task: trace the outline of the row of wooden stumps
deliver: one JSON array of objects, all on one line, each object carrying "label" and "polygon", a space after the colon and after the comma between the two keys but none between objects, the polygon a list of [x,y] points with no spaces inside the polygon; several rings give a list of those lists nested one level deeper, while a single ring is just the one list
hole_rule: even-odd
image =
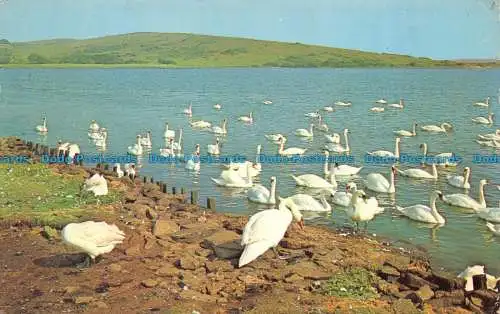
[{"label": "row of wooden stumps", "polygon": [[[52,158],[53,157],[61,157],[67,158],[69,152],[66,150],[65,152],[56,148],[51,148],[48,146],[37,143],[33,143],[32,141],[26,141],[18,139],[19,145],[24,145],[37,156],[47,155]],[[161,181],[155,181],[153,177],[149,178],[145,176],[143,178],[143,183],[149,182],[154,184],[155,183],[159,186],[161,191],[164,193],[168,193],[168,188],[167,184]],[[190,191],[190,203],[194,205],[198,205],[199,197],[199,191]],[[215,198],[207,198],[206,208],[210,210],[216,210],[216,202]],[[110,170],[108,164],[97,164],[95,168],[102,169],[106,171]],[[172,194],[176,195],[178,191],[176,187],[172,187]],[[182,194],[186,194],[186,190],[182,187],[179,192]],[[83,167],[83,161],[79,160],[78,164]],[[134,180],[135,178],[131,173],[130,179]]]},{"label": "row of wooden stumps", "polygon": [[[18,139],[16,141],[21,143],[37,156],[49,155],[49,163],[61,163],[61,161],[68,159],[69,155],[69,150],[60,150],[57,148],[52,148],[46,145],[41,144],[37,143],[33,143],[32,141],[26,141]],[[79,158],[78,163],[81,166],[83,166],[83,160]]]}]

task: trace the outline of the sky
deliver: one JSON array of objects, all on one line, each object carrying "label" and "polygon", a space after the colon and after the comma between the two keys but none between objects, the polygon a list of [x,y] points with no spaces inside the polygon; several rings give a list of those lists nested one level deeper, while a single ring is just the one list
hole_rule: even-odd
[{"label": "sky", "polygon": [[441,59],[480,58],[500,58],[500,0],[0,0],[0,37],[13,41],[24,41],[59,38],[85,38],[133,32],[176,32],[218,35],[305,43],[369,51],[397,53]]}]

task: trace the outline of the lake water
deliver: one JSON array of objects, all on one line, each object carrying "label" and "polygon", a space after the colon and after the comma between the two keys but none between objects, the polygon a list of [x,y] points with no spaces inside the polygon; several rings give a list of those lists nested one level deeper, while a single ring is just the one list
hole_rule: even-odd
[{"label": "lake water", "polygon": [[[192,101],[194,119],[204,119],[216,124],[228,117],[228,135],[223,141],[222,153],[226,155],[239,154],[255,159],[256,145],[261,144],[264,154],[275,155],[278,147],[267,141],[263,134],[282,133],[288,136],[287,147],[306,147],[309,154],[321,154],[325,139],[318,131],[312,141],[304,141],[292,134],[296,128],[308,128],[310,121],[303,115],[339,100],[351,100],[353,107],[338,107],[334,113],[324,113],[324,119],[332,131],[339,133],[346,127],[350,130],[350,146],[357,165],[362,163],[365,152],[380,149],[394,150],[394,130],[410,128],[414,119],[421,125],[451,122],[455,129],[448,135],[420,133],[414,138],[403,138],[401,142],[402,153],[419,154],[419,144],[427,142],[430,152],[454,152],[465,160],[457,169],[461,173],[464,166],[471,166],[471,196],[477,199],[479,180],[485,178],[499,184],[500,164],[472,164],[473,153],[494,154],[494,149],[480,147],[474,141],[476,134],[492,133],[500,125],[496,122],[490,127],[472,123],[471,117],[486,116],[488,110],[471,104],[491,95],[492,111],[500,116],[496,95],[500,82],[500,70],[422,69],[190,69],[183,70],[138,69],[0,69],[0,135],[18,135],[28,140],[43,141],[54,147],[58,140],[78,142],[83,152],[95,153],[97,148],[87,139],[87,129],[92,118],[108,129],[108,154],[123,155],[134,142],[137,135],[151,129],[153,136],[153,152],[158,153],[163,144],[164,123],[168,122],[171,128],[184,130],[184,149],[187,155],[192,152],[196,143],[201,143],[201,154],[206,154],[207,144],[214,142],[215,136],[211,133],[192,130],[182,110]],[[428,204],[430,191],[438,189],[447,194],[463,192],[446,183],[446,174],[456,170],[439,168],[439,180],[422,182],[396,176],[396,197],[392,199],[380,193],[377,198],[387,210],[368,224],[368,232],[394,239],[401,239],[426,248],[437,264],[453,271],[460,271],[472,263],[486,263],[490,273],[500,275],[500,237],[495,238],[487,229],[484,222],[467,210],[448,206],[438,201],[438,209],[448,222],[438,230],[400,216],[395,212],[394,205]],[[200,190],[201,202],[208,196],[216,197],[218,211],[251,214],[258,210],[258,206],[248,203],[242,191],[215,187],[209,177],[218,177],[221,170],[219,165],[202,164],[200,176],[187,172],[182,165],[150,164],[144,161],[140,173],[165,181],[174,186]],[[299,192],[289,174],[322,173],[322,164],[273,164],[265,163],[259,180],[268,187],[270,175],[277,175],[279,195],[286,196]],[[341,226],[349,222],[341,208],[334,207],[333,213],[314,217],[305,223]],[[375,100],[385,97],[390,102],[396,102],[403,96],[406,105],[404,110],[387,108],[382,114],[369,112]],[[365,164],[360,177],[353,180],[363,187],[361,179],[371,172],[379,172],[388,178],[390,165]],[[49,133],[46,138],[40,138],[33,129],[39,124],[42,112],[47,113]],[[489,206],[497,206],[500,193],[494,186],[486,186],[486,200]],[[246,125],[236,120],[238,116],[247,115],[252,110],[254,114],[255,124]],[[215,103],[223,104],[222,110],[217,111],[212,108]],[[261,104],[266,99],[273,100],[273,105]],[[339,189],[344,190],[345,182],[340,182]]]}]

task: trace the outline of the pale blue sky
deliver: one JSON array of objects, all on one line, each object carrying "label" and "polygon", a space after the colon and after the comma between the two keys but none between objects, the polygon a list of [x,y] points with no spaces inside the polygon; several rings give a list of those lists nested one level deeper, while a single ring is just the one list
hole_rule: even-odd
[{"label": "pale blue sky", "polygon": [[491,9],[491,0],[0,0],[0,38],[6,38],[12,41],[22,41],[55,38],[84,38],[131,32],[183,32],[233,36],[306,43],[381,52],[390,52],[437,58],[491,58],[500,57],[500,24],[499,9]]}]

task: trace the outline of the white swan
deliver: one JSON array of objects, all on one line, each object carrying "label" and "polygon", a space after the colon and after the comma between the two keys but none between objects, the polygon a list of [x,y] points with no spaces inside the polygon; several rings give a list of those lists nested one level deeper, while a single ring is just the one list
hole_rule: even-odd
[{"label": "white swan", "polygon": [[488,207],[480,209],[475,209],[475,212],[477,216],[487,221],[496,223],[500,223],[500,200],[498,206],[499,207]]},{"label": "white swan", "polygon": [[221,124],[221,126],[213,126],[211,130],[212,133],[217,134],[223,135],[227,134],[226,123],[227,125],[227,119],[224,119]]},{"label": "white swan", "polygon": [[336,104],[334,105],[339,106],[351,106],[352,104],[349,100],[349,102],[338,101],[334,103]]},{"label": "white swan", "polygon": [[192,115],[192,105],[190,102],[190,106],[189,104],[188,108],[185,109],[184,108],[183,113],[191,117]]},{"label": "white swan", "polygon": [[475,265],[473,266],[469,266],[462,272],[456,277],[461,278],[462,278],[466,280],[465,291],[473,291],[474,289],[472,276],[484,274],[486,275],[486,282],[487,288],[492,290],[496,290],[497,282],[497,278],[491,275],[487,274],[485,274],[484,267],[483,265]]},{"label": "white swan", "polygon": [[[169,142],[164,148],[160,148],[160,155],[164,157],[175,157],[175,149],[173,148],[174,144],[174,140],[175,139],[171,138],[168,140]],[[172,159],[171,161],[173,161]]]},{"label": "white swan", "polygon": [[171,148],[175,151],[179,152],[182,151],[182,144],[183,130],[182,127],[179,131],[179,135],[178,140],[176,143],[175,140],[171,143]]},{"label": "white swan", "polygon": [[428,156],[428,152],[427,145],[426,143],[421,143],[420,147],[423,153],[423,157],[424,157],[423,163],[430,165],[434,164],[434,163],[440,166],[457,166],[458,163],[454,161],[455,157],[453,153],[440,153],[433,156]]},{"label": "white swan", "polygon": [[397,210],[403,215],[413,220],[429,223],[442,225],[445,224],[445,220],[438,212],[436,208],[436,202],[437,198],[442,199],[443,195],[441,191],[435,191],[431,193],[430,200],[430,207],[423,205],[419,204],[403,208],[404,207],[396,206],[396,210]]},{"label": "white swan", "polygon": [[329,128],[327,124],[325,123],[323,123],[323,119],[321,115],[318,118],[318,123],[315,127],[319,130],[323,132],[328,132],[329,130]]},{"label": "white swan", "polygon": [[223,107],[221,105],[217,103],[218,104],[216,104],[212,107],[217,110],[219,110]]},{"label": "white swan", "polygon": [[[222,172],[219,178],[215,179],[216,178],[210,178],[214,183],[220,186],[235,188],[248,188],[252,187],[253,183],[251,175],[245,178],[241,177],[235,170],[229,169]],[[247,171],[249,172],[250,165],[247,165]]]},{"label": "white swan", "polygon": [[384,112],[385,110],[385,108],[381,107],[373,107],[369,110],[372,112]]},{"label": "white swan", "polygon": [[253,121],[253,114],[251,111],[248,116],[241,116],[237,119],[240,121],[246,122],[248,123],[252,123]]},{"label": "white swan", "polygon": [[[261,149],[262,149],[260,143],[257,147],[255,162],[247,161],[240,163],[233,163],[231,162],[228,167],[232,169],[237,171],[240,176],[245,177],[249,174],[253,177],[255,177],[259,175],[262,169],[262,166],[260,162]],[[247,170],[247,165],[250,165],[249,172],[248,174]]]},{"label": "white swan", "polygon": [[279,141],[279,142],[278,154],[281,156],[285,156],[302,155],[308,150],[306,149],[299,148],[295,147],[291,147],[286,149],[284,149],[284,140],[282,137]]},{"label": "white swan", "polygon": [[186,162],[185,169],[195,171],[200,171],[200,145],[198,144],[196,144],[195,151],[191,156]]},{"label": "white swan", "polygon": [[438,177],[437,169],[436,164],[432,164],[432,174],[422,169],[416,168],[414,168],[403,170],[396,168],[397,173],[403,176],[414,178],[429,179],[437,179]]},{"label": "white swan", "polygon": [[340,135],[338,133],[334,133],[332,134],[325,134],[325,138],[326,138],[328,142],[338,144],[340,143]]},{"label": "white swan", "polygon": [[176,134],[175,136],[175,131],[173,130],[169,130],[169,126],[168,123],[165,123],[165,130],[163,136],[163,137],[167,139],[170,138],[175,138]]},{"label": "white swan", "polygon": [[208,128],[210,128],[212,124],[210,122],[202,120],[197,120],[199,121],[194,121],[190,122],[190,126],[193,128],[203,129]]},{"label": "white swan", "polygon": [[105,222],[86,221],[81,223],[71,223],[66,225],[62,230],[61,235],[64,242],[74,246],[82,250],[88,254],[84,262],[78,265],[78,267],[88,267],[95,262],[95,258],[100,255],[111,252],[117,244],[122,243],[126,235],[114,224],[110,225]]},{"label": "white swan", "polygon": [[500,147],[500,139],[491,139],[493,140],[488,140],[484,141],[476,140],[476,142],[482,146],[484,146],[496,148]]},{"label": "white swan", "polygon": [[66,142],[67,143],[62,143],[61,139],[60,141],[59,139],[57,147],[58,154],[62,151],[65,155],[67,152],[68,157],[71,159],[72,159],[78,154],[80,154],[80,149],[78,144]]},{"label": "white swan", "polygon": [[220,140],[218,137],[216,140],[216,144],[208,144],[207,146],[207,150],[208,154],[215,155],[219,155],[220,153],[220,148],[219,146]]},{"label": "white swan", "polygon": [[363,167],[356,167],[348,165],[340,165],[336,162],[334,165],[335,174],[338,176],[351,176],[355,175],[359,173]]},{"label": "white swan", "polygon": [[471,120],[475,123],[488,125],[493,123],[493,121],[494,113],[489,113],[487,118],[479,116],[479,117],[472,118]]},{"label": "white swan", "polygon": [[316,175],[312,174],[306,174],[297,176],[291,175],[295,182],[297,186],[302,186],[310,188],[336,188],[337,184],[335,176],[335,170],[333,169],[333,165],[331,165],[332,171],[331,169],[328,181]]},{"label": "white swan", "polygon": [[376,103],[381,104],[387,104],[387,101],[383,98],[378,100],[377,99]]},{"label": "white swan", "polygon": [[404,107],[404,100],[401,98],[399,102],[400,103],[397,103],[389,104],[388,107],[396,108],[401,109],[405,108]]},{"label": "white swan", "polygon": [[417,123],[413,123],[413,127],[412,131],[402,130],[394,131],[393,133],[398,136],[412,137],[417,135],[416,132],[416,128],[418,125]]},{"label": "white swan", "polygon": [[487,227],[494,235],[499,236],[500,236],[500,224],[496,224],[496,225],[489,222],[486,222],[486,225]]},{"label": "white swan", "polygon": [[344,129],[343,135],[344,133],[345,146],[343,146],[340,144],[329,143],[324,146],[325,149],[332,152],[339,153],[345,153],[350,152],[350,148],[348,139],[348,135],[349,131],[348,129]]},{"label": "white swan", "polygon": [[459,188],[470,189],[470,185],[469,180],[471,171],[469,167],[465,167],[463,171],[463,176],[455,175],[447,175],[447,183],[451,185]]},{"label": "white swan", "polygon": [[427,125],[421,126],[421,128],[420,129],[427,132],[440,133],[444,133],[448,132],[448,129],[452,129],[452,125],[449,123],[445,122],[440,125],[441,126],[433,125]]},{"label": "white swan", "polygon": [[45,116],[43,116],[42,119],[42,124],[35,127],[35,130],[40,133],[47,133],[48,131],[47,124],[47,120]]},{"label": "white swan", "polygon": [[312,124],[311,123],[309,130],[305,129],[298,129],[295,131],[295,135],[302,137],[313,137],[313,129],[314,125]]},{"label": "white swan", "polygon": [[367,222],[373,219],[376,214],[381,212],[384,210],[378,207],[378,203],[370,202],[367,201],[365,192],[361,190],[356,190],[358,191],[353,192],[351,199],[351,206],[346,209],[346,213],[349,218],[356,223],[357,228],[359,231],[359,223],[364,221],[367,225]]},{"label": "white swan", "polygon": [[100,126],[99,125],[96,121],[97,120],[92,120],[89,126],[89,132],[94,133],[99,131],[100,130]]},{"label": "white swan", "polygon": [[263,100],[263,104],[264,104],[268,105],[273,103],[273,102],[269,100],[265,100],[264,102]]},{"label": "white swan", "polygon": [[317,118],[321,115],[320,114],[317,110],[316,112],[312,112],[304,114],[306,117],[313,118]]},{"label": "white swan", "polygon": [[94,175],[89,178],[85,180],[83,187],[84,191],[92,192],[95,196],[100,196],[107,195],[108,193],[108,189],[107,182],[103,175],[98,173],[95,173]]},{"label": "white swan", "polygon": [[356,183],[352,182],[348,182],[345,187],[345,191],[334,191],[333,193],[332,202],[337,205],[344,206],[342,207],[347,207],[351,206],[352,194],[353,193],[357,191],[357,187]]},{"label": "white swan", "polygon": [[146,135],[145,137],[141,137],[141,146],[145,147],[150,148],[152,147],[151,136],[151,131],[147,131]]},{"label": "white swan", "polygon": [[484,186],[489,183],[486,181],[488,180],[482,179],[479,184],[479,202],[475,200],[469,196],[465,194],[452,194],[443,196],[443,201],[448,204],[459,207],[466,208],[478,209],[482,209],[486,208],[486,204],[484,196]]},{"label": "white swan", "polygon": [[141,143],[141,136],[139,135],[137,135],[137,139],[136,144],[133,145],[128,147],[128,153],[132,155],[138,156],[143,154],[143,149]]},{"label": "white swan", "polygon": [[97,132],[89,133],[89,136],[92,140],[97,141],[102,141],[107,139],[107,129],[105,128],[100,128]]},{"label": "white swan", "polygon": [[266,204],[270,204],[272,205],[276,203],[276,177],[272,176],[270,179],[270,190],[262,185],[258,184],[249,189],[247,193],[247,196],[250,201],[257,203]]},{"label": "white swan", "polygon": [[335,109],[331,106],[327,106],[323,107],[323,110],[327,112],[333,112],[334,110]]},{"label": "white swan", "polygon": [[118,178],[119,178],[123,177],[124,173],[124,172],[121,168],[120,163],[115,163],[113,169],[113,170],[116,174]]},{"label": "white swan", "polygon": [[283,139],[284,142],[286,142],[286,137],[279,133],[275,134],[272,134],[264,135],[268,140],[279,144],[280,139]]},{"label": "white swan", "polygon": [[390,175],[390,182],[382,175],[378,173],[370,173],[367,177],[365,181],[365,185],[368,189],[376,192],[385,193],[391,193],[389,194],[395,193],[395,184],[394,184],[396,169],[392,165]]},{"label": "white swan", "polygon": [[271,248],[279,258],[276,248],[282,239],[293,219],[295,219],[302,230],[304,227],[304,221],[302,215],[299,210],[292,205],[288,206],[281,204],[277,209],[270,209],[259,212],[250,217],[243,231],[241,245],[245,247],[243,252],[240,257],[238,267],[240,268],[254,260]]},{"label": "white swan", "polygon": [[494,132],[496,133],[491,133],[482,135],[478,135],[478,138],[484,140],[491,140],[495,139],[500,141],[500,129],[498,129]]},{"label": "white swan", "polygon": [[371,156],[382,157],[387,157],[399,159],[400,157],[400,144],[401,138],[397,137],[395,140],[395,148],[394,152],[387,151],[385,150],[376,150],[378,151],[367,152],[367,154]]},{"label": "white swan", "polygon": [[485,101],[486,102],[478,102],[474,103],[475,106],[486,107],[490,106],[489,105],[489,103],[490,97],[487,97]]},{"label": "white swan", "polygon": [[326,200],[324,196],[321,197],[319,201],[315,199],[311,196],[307,194],[296,194],[287,198],[283,200],[288,206],[291,202],[296,206],[298,210],[303,211],[328,212],[332,211],[331,210],[331,206]]},{"label": "white swan", "polygon": [[124,171],[126,176],[130,177],[135,178],[136,175],[135,164],[124,164]]}]

